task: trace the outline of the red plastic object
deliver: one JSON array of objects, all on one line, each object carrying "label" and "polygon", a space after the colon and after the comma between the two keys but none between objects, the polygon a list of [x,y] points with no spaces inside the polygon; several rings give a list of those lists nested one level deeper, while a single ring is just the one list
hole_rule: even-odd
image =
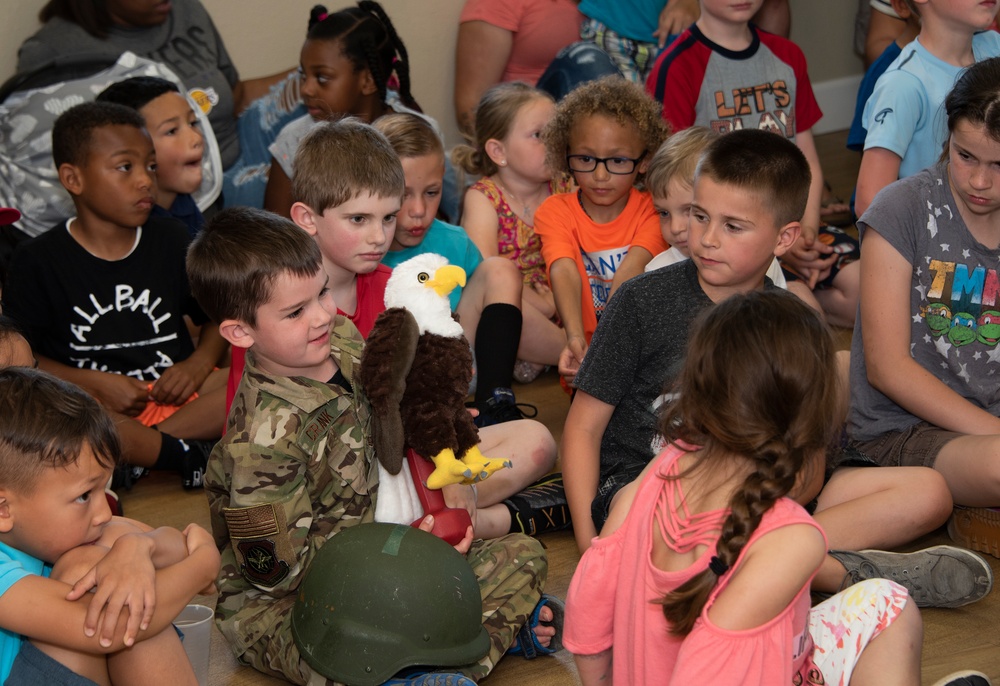
[{"label": "red plastic object", "polygon": [[[446,507],[442,491],[429,489],[426,485],[426,481],[434,469],[433,463],[419,455],[411,449],[407,449],[406,456],[413,481],[420,501],[426,515],[430,514],[434,516],[434,525],[431,532],[451,545],[455,545],[462,541],[471,522],[471,517],[465,509]],[[411,523],[411,526],[418,527],[423,518]]]}]

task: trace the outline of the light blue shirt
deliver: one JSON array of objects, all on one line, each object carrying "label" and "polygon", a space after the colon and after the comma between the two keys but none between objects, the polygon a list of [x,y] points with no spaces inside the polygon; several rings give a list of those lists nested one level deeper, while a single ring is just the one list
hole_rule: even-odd
[{"label": "light blue shirt", "polygon": [[[466,273],[467,280],[471,278],[474,271],[483,260],[481,253],[462,228],[435,219],[431,224],[420,245],[396,251],[387,252],[381,262],[392,268],[411,258],[426,253],[434,253],[444,256],[450,264],[461,267]],[[462,288],[455,288],[450,294],[451,310],[456,311],[461,295]]]},{"label": "light blue shirt", "polygon": [[[938,161],[947,140],[947,122],[944,110],[944,101],[963,69],[936,58],[922,46],[919,37],[905,47],[876,83],[874,91],[865,106],[863,119],[867,133],[863,149],[884,148],[900,156],[901,160],[899,178],[905,178],[933,165]],[[973,53],[977,61],[1000,55],[1000,33],[985,30],[972,38]]]},{"label": "light blue shirt", "polygon": [[[40,576],[48,576],[51,570],[50,566],[23,552],[0,542],[0,596],[7,592],[16,582],[27,576],[33,575]],[[20,650],[23,637],[19,634],[13,633],[4,628],[0,628],[0,683],[4,683],[8,677],[15,659]]]}]

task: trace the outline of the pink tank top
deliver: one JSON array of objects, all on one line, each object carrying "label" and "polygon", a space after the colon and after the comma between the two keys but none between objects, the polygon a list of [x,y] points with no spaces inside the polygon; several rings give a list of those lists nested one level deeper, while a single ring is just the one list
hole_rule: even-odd
[{"label": "pink tank top", "polygon": [[[783,612],[764,625],[743,631],[727,631],[710,624],[706,610],[728,583],[732,570],[722,576],[692,632],[685,637],[672,636],[658,600],[708,567],[727,510],[717,510],[691,515],[684,504],[679,482],[666,478],[676,474],[676,461],[685,451],[669,444],[640,485],[627,518],[612,536],[595,540],[578,565],[568,592],[564,644],[573,654],[595,654],[613,647],[614,682],[639,686],[649,684],[729,683],[750,686],[792,685],[794,676],[806,674],[812,666],[812,641],[807,629],[810,599],[808,582]],[[803,523],[819,527],[798,503],[783,497],[766,513],[743,553],[761,536],[780,527]],[[669,572],[654,567],[651,558],[654,530],[677,551],[689,551],[700,545],[708,545],[704,553],[687,569]],[[732,568],[738,568],[742,554]]]}]

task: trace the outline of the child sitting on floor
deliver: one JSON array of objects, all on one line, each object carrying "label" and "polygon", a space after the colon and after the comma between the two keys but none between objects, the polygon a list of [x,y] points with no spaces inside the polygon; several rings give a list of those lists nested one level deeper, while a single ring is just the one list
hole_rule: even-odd
[{"label": "child sitting on floor", "polygon": [[468,173],[483,176],[466,190],[461,224],[484,257],[502,256],[514,262],[521,271],[524,284],[521,307],[524,320],[523,337],[532,340],[539,356],[533,360],[520,358],[515,368],[515,378],[522,383],[530,382],[548,365],[555,365],[566,342],[564,331],[553,321],[556,311],[541,252],[540,240],[533,229],[534,212],[549,195],[571,191],[572,184],[566,175],[554,176],[547,163],[541,132],[554,115],[556,106],[548,94],[519,82],[496,85],[484,94],[476,109],[475,147],[467,145],[455,147],[452,159]]},{"label": "child sitting on floor", "polygon": [[[773,290],[733,295],[702,314],[692,331],[685,362],[660,425],[667,447],[621,495],[600,537],[583,556],[571,582],[567,604],[566,647],[577,655],[577,666],[584,686],[613,682],[631,685],[739,684],[746,686],[781,684],[920,684],[920,614],[902,586],[884,579],[869,579],[852,586],[810,609],[810,582],[826,556],[827,542],[822,529],[801,505],[816,496],[822,482],[825,450],[840,426],[828,408],[836,405],[841,392],[832,337],[817,315],[791,295]],[[983,674],[975,683],[966,671],[943,684],[990,684]]]},{"label": "child sitting on floor", "polygon": [[[233,208],[216,215],[192,245],[187,260],[193,290],[205,309],[221,320],[221,333],[235,346],[247,349],[245,373],[231,411],[226,434],[212,454],[206,478],[213,529],[223,558],[216,618],[237,659],[263,672],[304,685],[313,675],[292,637],[292,607],[301,581],[319,549],[340,531],[373,520],[379,478],[371,441],[371,407],[354,377],[365,342],[354,325],[336,311],[319,247],[309,235],[284,218],[261,210]],[[519,629],[531,618],[522,637],[544,654],[557,631],[550,598],[542,595],[547,560],[540,543],[522,534],[474,542],[472,526],[456,549],[465,554],[481,583],[484,629],[491,635],[490,652],[477,663],[458,667],[446,683],[467,686],[487,675],[512,644]],[[439,685],[439,675],[419,675],[392,683]],[[457,484],[474,501],[474,488]],[[433,523],[429,515],[420,525],[427,531]],[[399,592],[404,595],[412,588],[401,582]],[[371,216],[357,209],[350,217]],[[374,202],[366,193],[361,202]]]},{"label": "child sitting on floor", "polygon": [[666,249],[649,194],[634,187],[644,176],[650,155],[658,149],[669,131],[660,118],[657,104],[637,85],[616,77],[608,77],[580,86],[559,103],[556,114],[543,133],[551,169],[571,173],[580,189],[575,194],[554,195],[542,203],[535,215],[535,229],[541,240],[555,304],[567,336],[567,344],[560,356],[559,372],[568,383],[574,378],[608,300],[622,282],[642,272],[649,259]]},{"label": "child sitting on floor", "polygon": [[[384,308],[384,292],[391,270],[380,262],[392,241],[406,181],[399,158],[387,140],[373,128],[351,118],[339,121],[321,123],[305,137],[297,154],[293,190],[296,200],[291,209],[294,222],[314,239],[319,246],[330,289],[339,313],[349,318],[365,337]],[[501,535],[513,529],[536,533],[547,529],[549,521],[565,527],[568,516],[560,482],[557,489],[543,483],[534,488],[524,489],[551,470],[556,458],[556,445],[548,429],[539,422],[521,419],[480,429],[481,449],[494,458],[511,461],[514,468],[503,470],[479,486],[475,505],[464,491],[444,490],[446,504],[474,509],[478,522],[477,531],[484,537]],[[231,384],[234,394],[243,372],[243,348],[234,347],[232,371],[241,374]],[[367,160],[363,166],[339,162],[357,159]],[[501,266],[515,269],[509,262]]]},{"label": "child sitting on floor", "polygon": [[949,534],[960,544],[997,556],[1000,546],[1000,486],[992,477],[1000,460],[1000,403],[996,370],[999,314],[996,299],[997,265],[1000,254],[1000,209],[995,198],[997,163],[1000,158],[1000,57],[977,63],[965,71],[944,102],[948,135],[947,157],[930,168],[888,186],[858,221],[863,246],[860,318],[852,342],[850,433],[853,445],[881,464],[931,467],[944,476],[955,502],[961,506],[949,524]]},{"label": "child sitting on floor", "polygon": [[[219,554],[210,535],[193,523],[183,532],[168,528],[154,530],[137,522],[112,516],[103,492],[119,453],[119,440],[112,421],[95,400],[79,388],[35,369],[13,366],[0,371],[0,568],[3,580],[0,589],[0,680],[11,685],[103,683],[196,684],[195,677],[171,622],[197,593],[209,592],[219,568]],[[24,340],[1,341],[14,355],[6,356],[5,364],[29,364],[33,362]]]},{"label": "child sitting on floor", "polygon": [[[689,327],[698,314],[731,295],[775,288],[764,276],[775,256],[780,256],[796,241],[810,177],[806,160],[794,144],[764,131],[748,129],[718,137],[706,150],[696,170],[688,242],[692,258],[642,275],[623,285],[605,313],[576,379],[577,391],[566,419],[562,450],[565,484],[578,546],[583,553],[603,526],[623,487],[635,479],[664,446],[658,429],[661,406],[671,398],[663,390],[677,375],[687,344]],[[982,557],[955,547],[939,546],[907,555],[867,549],[902,545],[943,525],[952,507],[944,480],[931,469],[910,467],[888,474],[862,458],[831,448],[827,482],[813,509],[833,548],[814,579],[814,588],[827,592],[839,591],[846,579],[859,580],[880,575],[906,585],[919,605],[955,607],[982,599],[992,587],[992,572]],[[846,410],[846,383],[843,395],[827,409],[842,422]]]},{"label": "child sitting on floor", "polygon": [[[78,215],[17,247],[2,295],[4,311],[20,325],[44,369],[85,389],[120,417],[125,459],[131,464],[180,471],[185,488],[199,488],[211,440],[219,436],[224,419],[224,375],[211,373],[227,344],[192,298],[182,266],[190,235],[178,220],[149,216],[155,201],[155,151],[139,112],[115,103],[93,102],[75,106],[57,118],[52,134],[53,156],[62,182],[71,195]],[[192,340],[185,318],[200,328],[197,346]]]}]

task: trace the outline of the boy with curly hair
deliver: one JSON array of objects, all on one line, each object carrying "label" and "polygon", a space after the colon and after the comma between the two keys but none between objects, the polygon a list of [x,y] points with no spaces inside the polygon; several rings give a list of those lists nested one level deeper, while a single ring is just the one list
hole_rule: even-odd
[{"label": "boy with curly hair", "polygon": [[572,174],[579,188],[578,192],[551,196],[540,206],[535,215],[535,230],[540,239],[557,310],[567,335],[567,345],[560,356],[559,372],[570,383],[580,366],[604,308],[616,288],[627,279],[640,274],[652,257],[667,248],[660,233],[659,220],[649,194],[636,188],[646,172],[649,156],[657,150],[670,131],[660,117],[658,104],[645,94],[640,86],[617,77],[608,77],[581,86],[561,101],[556,114],[543,133],[551,169]]}]

